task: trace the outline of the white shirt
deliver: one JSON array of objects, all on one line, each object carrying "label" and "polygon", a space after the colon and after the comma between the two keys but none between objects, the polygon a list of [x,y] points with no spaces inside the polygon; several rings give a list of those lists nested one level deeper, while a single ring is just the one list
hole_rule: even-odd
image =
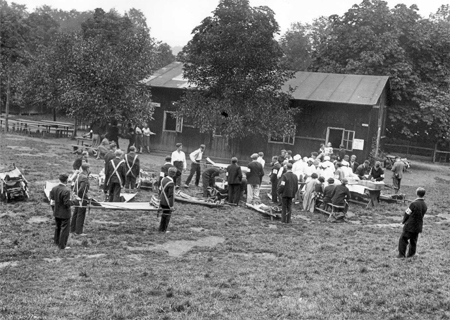
[{"label": "white shirt", "polygon": [[149,135],[153,134],[155,133],[151,132],[150,128],[144,128],[142,129],[144,136],[151,136]]},{"label": "white shirt", "polygon": [[172,152],[171,158],[172,158],[171,162],[174,166],[174,162],[177,161],[182,161],[183,163],[183,168],[185,171],[187,167],[186,156],[185,158],[185,153],[182,151],[174,150],[176,151]]},{"label": "white shirt", "polygon": [[302,160],[298,160],[293,164],[292,171],[297,177],[298,178],[300,179],[300,176],[304,174],[304,169],[303,164],[304,164]]},{"label": "white shirt", "polygon": [[260,155],[257,159],[257,161],[261,164],[264,169],[265,166],[265,161]]},{"label": "white shirt", "polygon": [[195,150],[196,151],[191,152],[189,156],[191,161],[194,163],[199,163],[202,158],[203,152],[200,147],[199,149]]}]

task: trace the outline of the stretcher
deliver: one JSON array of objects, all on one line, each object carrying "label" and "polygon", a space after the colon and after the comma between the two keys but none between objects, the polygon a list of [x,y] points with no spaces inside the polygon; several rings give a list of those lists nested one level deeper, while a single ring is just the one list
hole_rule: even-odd
[{"label": "stretcher", "polygon": [[[50,192],[53,188],[59,184],[59,181],[53,180],[55,181],[47,181],[45,182],[44,191],[46,197],[50,202]],[[120,197],[123,198],[125,203],[128,202],[134,198],[137,194],[138,193],[120,193]],[[116,202],[119,203],[124,203],[122,202]],[[102,202],[97,202],[100,203],[104,203]]]},{"label": "stretcher", "polygon": [[262,214],[262,215],[270,217],[271,220],[276,219],[281,219],[281,213],[279,208],[277,207],[270,207],[264,204],[255,204],[245,203],[246,207],[256,211]]},{"label": "stretcher", "polygon": [[206,206],[211,207],[221,207],[224,205],[223,201],[216,201],[194,197],[180,191],[175,192],[175,201],[181,202],[184,203],[197,204]]},{"label": "stretcher", "polygon": [[[212,165],[212,166],[217,167],[223,169],[227,169],[227,168],[230,164],[217,163],[213,161],[208,157],[207,159],[206,157],[206,161]],[[242,173],[248,173],[250,171],[248,167],[244,166],[241,166],[241,169]]]}]

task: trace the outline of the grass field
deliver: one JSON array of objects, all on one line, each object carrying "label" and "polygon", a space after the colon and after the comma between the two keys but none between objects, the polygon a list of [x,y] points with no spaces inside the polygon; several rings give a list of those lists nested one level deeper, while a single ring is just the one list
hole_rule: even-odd
[{"label": "grass field", "polygon": [[[60,251],[52,244],[53,228],[51,211],[42,191],[46,180],[56,179],[59,173],[70,171],[74,157],[70,152],[70,140],[29,138],[24,136],[1,134],[0,139],[0,170],[15,161],[30,183],[31,196],[28,201],[0,205],[0,319],[336,319],[450,319],[450,256],[448,235],[450,230],[450,168],[424,164],[414,166],[404,179],[403,191],[410,200],[414,199],[414,190],[419,186],[426,187],[429,210],[418,245],[418,256],[411,259],[396,259],[398,238],[401,232],[400,222],[406,205],[384,203],[371,210],[353,204],[350,209],[354,215],[348,223],[330,224],[322,213],[303,213],[298,205],[294,208],[293,224],[287,225],[266,219],[256,212],[240,207],[209,209],[204,207],[177,203],[167,235],[157,233],[158,219],[154,213],[91,210],[84,227],[87,237],[69,238],[70,250]],[[164,157],[141,155],[141,160],[147,169],[159,168]],[[91,171],[97,173],[102,166],[101,162],[91,159]],[[151,192],[141,191],[137,201],[148,201]],[[95,183],[91,195],[99,197]]]}]

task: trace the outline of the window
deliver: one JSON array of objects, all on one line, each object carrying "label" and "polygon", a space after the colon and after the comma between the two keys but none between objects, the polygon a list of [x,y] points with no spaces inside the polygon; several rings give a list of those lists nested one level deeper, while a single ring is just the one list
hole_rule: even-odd
[{"label": "window", "polygon": [[339,148],[340,144],[344,145],[345,149],[349,151],[353,151],[353,142],[355,134],[355,131],[347,130],[343,129],[345,128],[340,128],[328,127],[327,130],[326,143],[331,142],[333,148]]},{"label": "window", "polygon": [[342,142],[346,150],[352,151],[353,149],[353,143],[355,132],[356,131],[344,130],[343,135],[343,142]]},{"label": "window", "polygon": [[176,117],[176,112],[170,111],[165,111],[164,114],[164,124],[163,131],[176,132],[182,132],[183,120],[183,118]]},{"label": "window", "polygon": [[[269,143],[274,143],[285,144],[294,145],[295,141],[295,134],[294,136],[286,135],[281,138],[276,138],[269,135]],[[294,132],[296,132],[296,126],[294,126]]]}]

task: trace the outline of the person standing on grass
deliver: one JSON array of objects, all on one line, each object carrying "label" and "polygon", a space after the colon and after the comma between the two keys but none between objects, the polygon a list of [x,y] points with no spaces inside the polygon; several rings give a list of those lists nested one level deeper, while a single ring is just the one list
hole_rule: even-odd
[{"label": "person standing on grass", "polygon": [[419,233],[421,233],[423,228],[423,218],[427,211],[427,206],[424,200],[425,192],[425,188],[420,187],[416,190],[416,194],[418,198],[413,201],[405,211],[404,216],[402,223],[404,225],[402,234],[400,238],[398,247],[399,253],[398,258],[405,258],[406,250],[409,242],[409,249],[406,258],[413,257],[416,253],[416,249]]},{"label": "person standing on grass", "polygon": [[113,120],[109,125],[107,129],[107,133],[106,137],[107,137],[109,141],[114,141],[117,147],[118,149],[119,147],[119,142],[118,138],[119,134],[119,129],[117,125],[117,121],[115,120]]},{"label": "person standing on grass", "polygon": [[191,161],[191,168],[190,173],[184,185],[185,188],[188,188],[191,181],[195,173],[196,175],[195,182],[195,186],[199,187],[199,184],[201,173],[200,163],[205,149],[205,145],[201,144],[199,149],[195,150],[196,151],[191,152],[189,156]]},{"label": "person standing on grass", "polygon": [[255,153],[251,155],[252,161],[248,165],[249,172],[247,174],[247,204],[260,204],[260,199],[259,195],[260,193],[260,187],[264,173],[262,165],[257,160],[259,154]]},{"label": "person standing on grass", "polygon": [[131,122],[129,122],[127,126],[127,137],[129,141],[129,144],[127,148],[127,153],[131,152],[130,151],[130,147],[135,145],[135,131]]},{"label": "person standing on grass", "polygon": [[292,200],[295,196],[297,192],[298,188],[298,179],[296,175],[292,171],[292,165],[293,164],[289,163],[286,165],[287,171],[281,178],[280,184],[278,188],[279,188],[279,193],[282,198],[282,222],[287,223],[291,223],[292,207]]},{"label": "person standing on grass", "polygon": [[170,220],[174,205],[174,180],[173,180],[176,175],[178,170],[174,167],[170,167],[168,171],[168,176],[164,177],[161,181],[159,189],[160,201],[160,206],[162,210],[161,220],[160,222],[159,231],[164,233],[168,232],[167,230]]},{"label": "person standing on grass", "polygon": [[182,172],[187,169],[187,164],[185,154],[182,150],[182,143],[177,143],[176,145],[177,149],[173,152],[172,153],[171,157],[172,161],[172,165],[176,167],[177,168],[179,173],[175,178],[175,184],[178,188],[181,184],[181,180]]},{"label": "person standing on grass", "polygon": [[70,232],[71,206],[79,203],[70,199],[70,189],[67,187],[68,177],[66,174],[60,174],[59,179],[60,183],[56,186],[50,191],[50,205],[52,206],[53,214],[54,215],[56,224],[54,236],[54,243],[61,249],[71,249],[67,245],[66,247]]},{"label": "person standing on grass", "polygon": [[71,221],[70,230],[71,233],[75,233],[77,235],[84,235],[83,230],[86,213],[86,207],[88,203],[88,193],[90,185],[89,180],[89,163],[83,163],[81,167],[82,171],[78,176],[75,182],[74,187],[74,191],[77,197],[81,199],[80,206],[75,208]]},{"label": "person standing on grass", "polygon": [[231,157],[231,164],[227,167],[226,171],[228,186],[228,202],[233,204],[239,205],[240,197],[241,193],[242,173],[241,168],[238,164],[238,159],[235,157]]},{"label": "person standing on grass", "polygon": [[392,175],[394,189],[396,194],[399,192],[404,169],[405,166],[403,160],[402,162],[400,157],[396,157],[394,165],[393,165],[391,170],[393,174]]},{"label": "person standing on grass", "polygon": [[155,133],[151,131],[147,123],[144,123],[144,126],[142,130],[143,134],[143,142],[144,152],[149,153],[150,153],[150,136],[152,135],[156,135]]},{"label": "person standing on grass", "polygon": [[126,171],[125,162],[122,158],[123,152],[119,149],[115,151],[115,158],[109,161],[106,165],[105,176],[106,184],[106,189],[109,193],[109,202],[120,202],[120,192],[124,185],[126,177]]},{"label": "person standing on grass", "polygon": [[137,154],[135,154],[135,150],[136,150],[134,146],[129,147],[131,148],[129,153],[125,155],[125,163],[127,172],[126,173],[125,191],[128,192],[131,190],[134,194],[136,186],[136,181],[139,176],[140,170],[140,160]]},{"label": "person standing on grass", "polygon": [[278,156],[273,156],[272,158],[271,167],[270,180],[271,184],[271,188],[272,202],[278,204],[277,194],[278,178],[278,172],[282,167],[278,160]]},{"label": "person standing on grass", "polygon": [[143,134],[142,130],[139,125],[136,125],[135,130],[135,141],[136,153],[142,153],[143,145]]}]

